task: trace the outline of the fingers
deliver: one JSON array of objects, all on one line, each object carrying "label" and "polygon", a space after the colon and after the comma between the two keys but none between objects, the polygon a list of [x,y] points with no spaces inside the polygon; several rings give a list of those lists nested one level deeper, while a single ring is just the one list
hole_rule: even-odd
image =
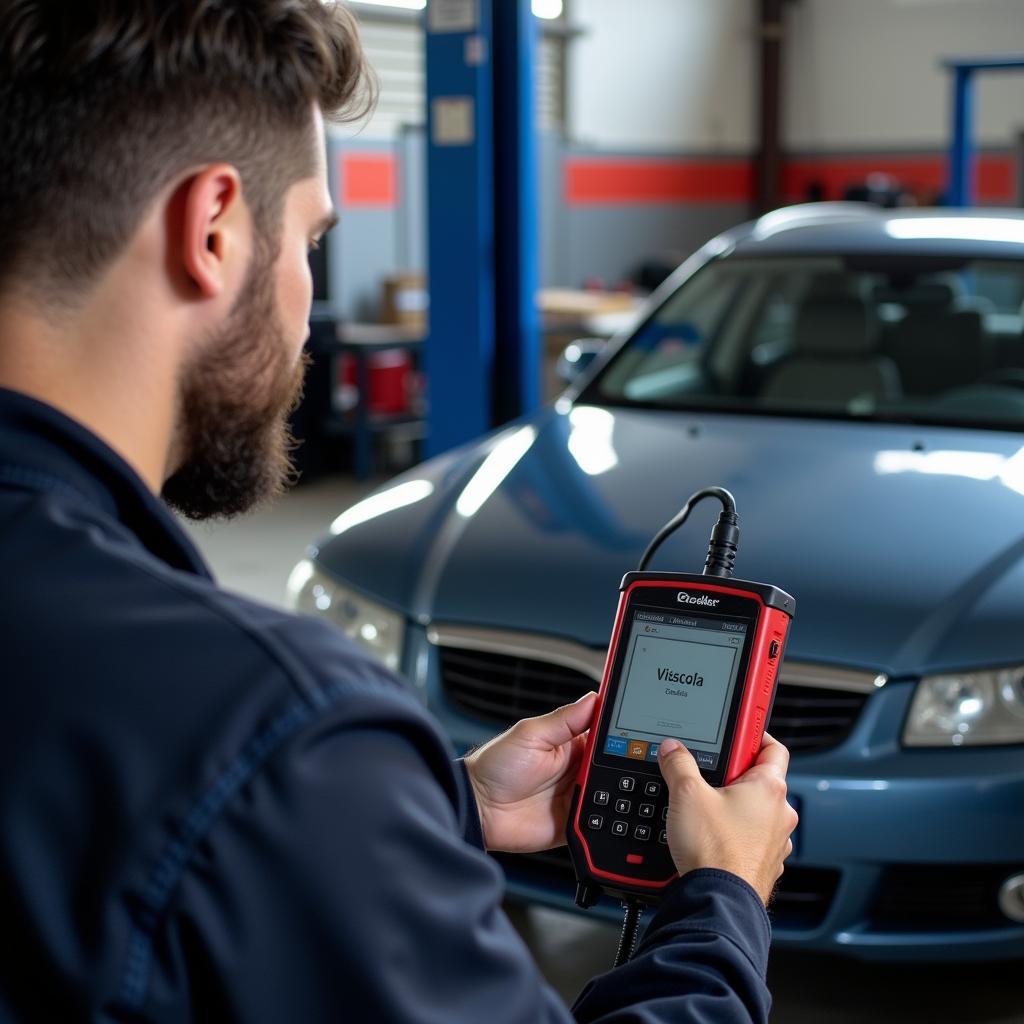
[{"label": "fingers", "polygon": [[545,715],[523,720],[518,724],[517,729],[532,741],[548,744],[554,747],[560,746],[585,732],[591,724],[596,705],[597,693],[589,692],[573,704],[561,707]]},{"label": "fingers", "polygon": [[661,742],[658,752],[659,764],[663,776],[670,790],[674,790],[689,780],[703,780],[695,760],[687,748],[676,739],[667,739]]},{"label": "fingers", "polygon": [[761,749],[755,762],[755,767],[766,767],[773,773],[785,778],[789,766],[790,756],[788,749],[782,744],[765,732]]}]

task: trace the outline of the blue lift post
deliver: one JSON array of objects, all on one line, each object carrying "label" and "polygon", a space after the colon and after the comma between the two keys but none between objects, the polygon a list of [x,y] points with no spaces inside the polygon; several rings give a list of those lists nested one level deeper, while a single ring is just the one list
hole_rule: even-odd
[{"label": "blue lift post", "polygon": [[535,304],[538,274],[536,155],[533,74],[537,30],[530,0],[430,0],[427,10],[428,202],[430,325],[425,354],[430,403],[426,454],[437,454],[476,437],[500,423],[536,408],[539,403],[539,336]]},{"label": "blue lift post", "polygon": [[497,336],[494,400],[495,423],[505,422],[538,409],[541,399],[540,323],[536,297],[539,286],[538,175],[535,68],[540,27],[529,0],[494,0],[494,85],[496,202]]},{"label": "blue lift post", "polygon": [[492,79],[490,63],[492,28],[490,0],[431,0],[426,13],[428,238],[429,328],[425,350],[429,403],[426,455],[435,455],[484,432],[491,427],[495,328],[495,301]]},{"label": "blue lift post", "polygon": [[952,206],[960,207],[973,205],[975,194],[975,178],[973,136],[973,86],[975,73],[982,71],[1001,71],[1009,70],[1024,71],[1024,55],[1008,55],[983,58],[956,58],[943,61],[944,65],[953,75],[954,104],[953,109],[953,129],[949,155],[948,203]]}]

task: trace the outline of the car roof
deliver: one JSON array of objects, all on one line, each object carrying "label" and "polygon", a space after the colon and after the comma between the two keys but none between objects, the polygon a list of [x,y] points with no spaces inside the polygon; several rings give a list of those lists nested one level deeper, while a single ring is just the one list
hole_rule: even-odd
[{"label": "car roof", "polygon": [[1024,211],[1017,209],[956,209],[934,208],[886,209],[866,203],[842,202],[822,202],[780,208],[720,236],[734,256],[846,254],[903,255],[954,255],[972,258],[1024,259]]}]

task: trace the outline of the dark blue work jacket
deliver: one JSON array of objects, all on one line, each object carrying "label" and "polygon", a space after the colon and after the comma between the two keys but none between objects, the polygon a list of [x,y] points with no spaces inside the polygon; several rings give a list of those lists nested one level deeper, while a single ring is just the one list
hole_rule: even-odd
[{"label": "dark blue work jacket", "polygon": [[502,872],[480,848],[480,824],[463,773],[435,725],[411,691],[324,622],[290,615],[222,591],[174,519],[123,460],[84,428],[33,399],[0,391],[0,1020],[56,1022],[414,1022],[418,1024],[542,1024],[549,1021],[724,1022],[766,1020],[769,1000],[764,981],[769,939],[767,918],[753,891],[732,875],[703,870],[684,877],[658,912],[632,962],[590,981],[570,1015],[541,977],[501,908]]}]

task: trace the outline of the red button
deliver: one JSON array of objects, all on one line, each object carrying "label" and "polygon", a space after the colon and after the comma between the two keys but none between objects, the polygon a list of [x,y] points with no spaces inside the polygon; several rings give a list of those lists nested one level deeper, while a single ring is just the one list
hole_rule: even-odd
[{"label": "red button", "polygon": [[644,861],[644,856],[637,854],[626,854],[626,860],[628,864],[641,865]]}]

